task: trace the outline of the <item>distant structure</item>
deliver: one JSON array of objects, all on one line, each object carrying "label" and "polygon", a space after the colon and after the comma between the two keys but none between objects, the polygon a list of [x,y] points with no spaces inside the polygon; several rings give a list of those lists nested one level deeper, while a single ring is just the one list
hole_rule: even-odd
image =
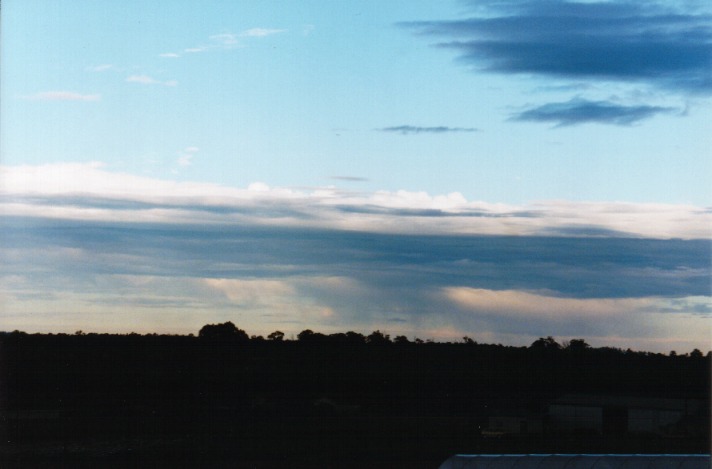
[{"label": "distant structure", "polygon": [[565,395],[551,402],[548,407],[548,415],[551,430],[568,433],[617,434],[642,434],[675,435],[681,436],[703,434],[710,408],[700,399],[643,398],[628,396],[582,395]]},{"label": "distant structure", "polygon": [[648,469],[660,468],[673,469],[710,469],[710,455],[670,455],[666,454],[656,455],[639,454],[629,455],[621,455],[579,454],[575,455],[561,454],[549,454],[508,455],[454,455],[440,465],[438,469],[507,469],[511,468],[524,469],[564,469],[621,469],[625,468]]}]

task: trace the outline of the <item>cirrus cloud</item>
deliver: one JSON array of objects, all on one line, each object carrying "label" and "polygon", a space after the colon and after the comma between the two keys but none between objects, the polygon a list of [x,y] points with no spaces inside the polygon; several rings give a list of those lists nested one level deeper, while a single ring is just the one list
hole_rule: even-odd
[{"label": "cirrus cloud", "polygon": [[40,92],[30,95],[24,97],[25,99],[35,101],[74,101],[87,102],[98,101],[101,99],[101,95],[97,94],[84,94],[71,91],[47,91],[43,92]]},{"label": "cirrus cloud", "polygon": [[147,75],[138,74],[136,75],[131,75],[126,78],[126,81],[132,83],[136,83],[144,85],[156,85],[173,86],[177,86],[178,82],[174,80],[161,81]]}]

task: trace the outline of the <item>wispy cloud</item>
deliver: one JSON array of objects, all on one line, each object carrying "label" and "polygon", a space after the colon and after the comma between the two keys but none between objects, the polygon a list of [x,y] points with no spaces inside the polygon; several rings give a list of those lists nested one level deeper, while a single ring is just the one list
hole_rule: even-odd
[{"label": "wispy cloud", "polygon": [[480,129],[472,128],[453,127],[441,126],[435,126],[429,127],[406,125],[402,125],[400,126],[395,126],[377,129],[384,132],[400,133],[404,135],[413,134],[422,134],[426,133],[435,134],[449,133],[472,132],[476,132]]},{"label": "wispy cloud", "polygon": [[199,150],[199,148],[194,146],[189,146],[191,147],[187,147],[180,152],[179,153],[179,157],[177,163],[179,167],[185,167],[190,166],[193,164],[192,160],[193,158]]},{"label": "wispy cloud", "polygon": [[364,182],[369,180],[368,178],[356,176],[331,176],[331,179],[352,182]]},{"label": "wispy cloud", "polygon": [[540,1],[531,0],[499,1],[477,2],[479,14],[463,20],[414,22],[405,25],[423,34],[444,37],[439,46],[459,51],[462,60],[475,66],[477,70],[508,74],[524,74],[581,80],[635,82],[679,92],[712,92],[712,77],[709,72],[712,49],[712,31],[709,8],[698,12],[683,2],[644,2],[610,1],[575,2],[563,0]]},{"label": "wispy cloud", "polygon": [[102,98],[100,94],[84,94],[71,91],[45,91],[26,96],[24,96],[24,99],[36,101],[81,101],[85,102],[94,101],[98,101]]},{"label": "wispy cloud", "polygon": [[280,33],[287,31],[283,29],[254,28],[253,28],[240,32],[240,36],[245,37],[264,37]]},{"label": "wispy cloud", "polygon": [[231,33],[223,33],[210,36],[210,40],[225,47],[233,47],[240,43],[239,42],[236,35]]},{"label": "wispy cloud", "polygon": [[102,65],[98,65],[87,67],[86,71],[97,72],[103,72],[111,70],[116,68],[115,65],[111,64],[100,64]]},{"label": "wispy cloud", "polygon": [[132,83],[136,83],[144,85],[153,85],[174,86],[178,86],[178,81],[174,80],[161,81],[147,75],[131,75],[126,78],[126,81]]},{"label": "wispy cloud", "polygon": [[550,103],[525,110],[512,116],[510,120],[523,121],[552,122],[561,127],[589,123],[595,123],[619,125],[630,125],[640,121],[661,114],[668,114],[676,111],[675,108],[644,105],[622,105],[608,101],[591,101],[578,98],[574,98],[566,102]]},{"label": "wispy cloud", "polygon": [[184,48],[181,53],[173,52],[168,52],[159,54],[160,57],[167,58],[178,58],[185,54],[195,54],[217,50],[226,50],[244,47],[239,38],[261,38],[285,32],[287,31],[283,29],[251,28],[238,34],[227,32],[211,35],[204,44]]}]

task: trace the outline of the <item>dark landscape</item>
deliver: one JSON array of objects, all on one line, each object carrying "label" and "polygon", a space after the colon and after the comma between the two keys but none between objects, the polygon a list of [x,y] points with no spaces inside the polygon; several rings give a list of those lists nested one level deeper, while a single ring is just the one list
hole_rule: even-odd
[{"label": "dark landscape", "polygon": [[0,335],[2,467],[75,467],[84,463],[101,467],[434,467],[455,453],[709,453],[710,428],[710,353],[651,353],[603,347],[591,348],[583,338],[560,344],[550,336],[525,347],[479,344],[466,337],[459,343],[439,343],[395,337],[376,331],[368,336],[353,332],[326,335],[306,329],[291,341],[277,330],[266,338],[249,335],[231,323],[207,325],[196,336],[117,334],[29,334],[17,331]]}]

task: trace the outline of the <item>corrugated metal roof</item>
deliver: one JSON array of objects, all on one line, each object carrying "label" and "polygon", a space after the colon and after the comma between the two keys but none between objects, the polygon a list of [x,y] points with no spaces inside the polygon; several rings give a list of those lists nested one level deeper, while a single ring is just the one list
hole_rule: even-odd
[{"label": "corrugated metal roof", "polygon": [[710,469],[710,455],[631,454],[496,454],[489,455],[454,455],[440,465],[440,469],[528,469],[532,468],[543,469],[666,469]]}]

